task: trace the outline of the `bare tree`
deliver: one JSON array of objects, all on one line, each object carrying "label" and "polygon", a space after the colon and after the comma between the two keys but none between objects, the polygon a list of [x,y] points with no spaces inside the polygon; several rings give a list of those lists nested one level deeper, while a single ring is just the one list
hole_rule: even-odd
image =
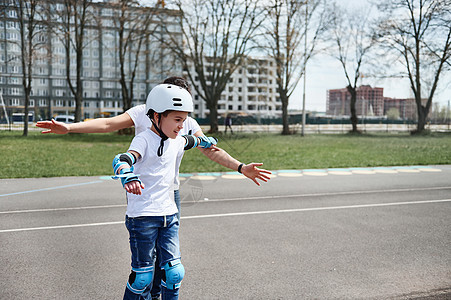
[{"label": "bare tree", "polygon": [[23,136],[28,136],[28,120],[30,96],[32,90],[33,68],[34,61],[36,58],[38,50],[46,45],[46,35],[43,29],[43,26],[37,26],[40,24],[39,9],[42,1],[36,0],[22,1],[12,1],[13,8],[17,15],[17,19],[19,27],[21,58],[20,56],[22,71],[22,83],[24,90],[24,125]]},{"label": "bare tree", "polygon": [[395,60],[403,66],[404,71],[401,75],[409,79],[411,89],[414,95],[417,108],[418,119],[417,128],[413,133],[420,133],[424,131],[427,118],[431,108],[433,98],[437,88],[440,77],[443,73],[450,70],[451,44],[451,0],[391,0],[378,5],[385,17],[380,23],[380,33],[381,43],[390,52],[395,55]]},{"label": "bare tree", "polygon": [[[92,6],[92,0],[53,0],[50,13],[59,19],[56,26],[50,26],[54,31],[63,44],[65,52],[66,76],[66,80],[71,92],[75,99],[75,122],[81,121],[81,110],[83,98],[82,70],[83,66],[83,50],[87,45],[87,41],[85,36],[88,25],[95,23],[97,19],[90,12],[88,8]],[[72,52],[75,52],[75,66],[71,65]],[[75,76],[73,76],[71,71],[74,66],[75,70]],[[62,2],[63,8],[61,10],[57,8]]]},{"label": "bare tree", "polygon": [[[278,91],[282,104],[282,111],[283,127],[282,134],[290,134],[288,119],[288,106],[290,97],[294,91],[299,81],[304,75],[306,64],[316,52],[317,43],[321,34],[325,29],[324,25],[325,11],[321,9],[322,1],[313,0],[309,1],[277,0],[272,0],[271,5],[267,7],[267,16],[265,24],[265,43],[264,47],[276,63],[276,78]],[[310,31],[311,36],[306,43],[306,34]]]},{"label": "bare tree", "polygon": [[364,66],[372,48],[374,48],[375,42],[373,30],[373,26],[374,22],[370,20],[371,10],[368,10],[366,14],[361,11],[351,11],[347,13],[336,5],[333,5],[332,14],[333,16],[330,29],[330,40],[334,45],[330,50],[331,55],[339,61],[343,69],[347,82],[347,89],[351,96],[350,106],[352,130],[355,133],[359,132],[357,127],[358,119],[356,109],[358,79],[362,76],[362,67]]},{"label": "bare tree", "polygon": [[217,107],[219,99],[231,76],[240,65],[244,57],[248,55],[251,50],[250,46],[256,30],[263,20],[262,11],[259,7],[259,0],[174,0],[176,7],[181,11],[180,24],[182,37],[166,32],[165,37],[162,41],[179,59],[191,82],[199,81],[199,85],[193,84],[200,97],[205,101],[210,112],[210,133],[218,132],[218,119]]},{"label": "bare tree", "polygon": [[155,14],[156,8],[146,7],[141,7],[138,1],[130,0],[121,0],[113,6],[116,16],[114,17],[118,34],[118,54],[120,66],[120,80],[123,102],[123,108],[124,112],[131,108],[133,97],[134,99],[134,91],[133,91],[137,68],[143,63],[142,58],[143,48],[149,34],[149,25]]}]

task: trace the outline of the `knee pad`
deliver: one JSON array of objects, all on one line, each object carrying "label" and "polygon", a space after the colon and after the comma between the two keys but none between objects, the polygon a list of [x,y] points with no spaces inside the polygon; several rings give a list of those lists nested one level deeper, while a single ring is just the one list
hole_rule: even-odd
[{"label": "knee pad", "polygon": [[172,290],[180,288],[180,284],[183,278],[185,273],[185,269],[181,263],[180,259],[176,259],[178,260],[171,261],[164,265],[163,268],[165,272],[164,273],[164,278],[162,281],[162,285],[167,288]]},{"label": "knee pad", "polygon": [[127,283],[127,288],[136,294],[142,294],[148,286],[152,283],[153,275],[153,267],[148,267],[146,268],[132,268],[132,271],[129,277],[129,279]]}]

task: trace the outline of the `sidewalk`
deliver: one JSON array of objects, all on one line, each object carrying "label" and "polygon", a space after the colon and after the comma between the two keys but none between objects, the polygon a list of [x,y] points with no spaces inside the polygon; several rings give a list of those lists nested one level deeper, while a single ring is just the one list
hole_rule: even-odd
[{"label": "sidewalk", "polygon": [[[410,132],[416,128],[416,124],[359,124],[357,128],[363,132],[380,132],[395,133]],[[352,124],[307,124],[305,128],[305,134],[319,134],[323,133],[330,134],[340,134],[349,132],[352,128]],[[278,133],[282,132],[282,125],[232,125],[233,130],[234,132],[247,133],[260,132],[265,133]],[[428,125],[426,129],[436,132],[451,132],[451,128],[447,125]],[[301,124],[290,125],[290,129],[299,133],[301,132],[302,126]],[[209,125],[202,125],[201,128],[205,133],[210,129]],[[219,125],[219,132],[225,132],[225,126]]]},{"label": "sidewalk", "polygon": [[[359,124],[357,128],[363,132],[380,132],[395,133],[410,132],[416,128],[416,124]],[[307,124],[305,128],[305,134],[319,134],[323,133],[328,134],[340,134],[349,132],[352,128],[352,124]],[[278,133],[282,132],[282,125],[262,125],[256,124],[254,125],[232,125],[233,131],[241,133],[251,133],[255,132],[268,133]],[[448,125],[430,125],[425,128],[434,132],[451,132],[451,127]],[[24,126],[13,124],[15,125],[0,124],[0,131],[8,130],[15,131],[22,131]],[[295,124],[290,126],[290,129],[299,133],[301,132],[302,124]],[[30,124],[28,128],[29,131],[42,131],[42,129],[35,126],[35,124]],[[211,126],[207,125],[201,125],[202,131],[207,132]],[[225,131],[225,126],[220,124],[219,129],[220,133]]]}]

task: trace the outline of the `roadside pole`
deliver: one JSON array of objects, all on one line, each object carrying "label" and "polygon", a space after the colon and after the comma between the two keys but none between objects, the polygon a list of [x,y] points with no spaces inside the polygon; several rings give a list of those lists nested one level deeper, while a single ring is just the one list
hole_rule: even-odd
[{"label": "roadside pole", "polygon": [[3,108],[4,113],[6,118],[7,124],[9,129],[11,130],[11,128],[8,115],[6,109],[4,101],[2,94],[2,92],[0,92],[0,96],[1,104]]},{"label": "roadside pole", "polygon": [[302,116],[302,123],[301,136],[304,136],[305,134],[306,117],[305,104],[306,98],[305,100],[306,94],[306,74],[307,54],[307,35],[308,15],[308,2],[307,0],[305,4],[306,6],[305,27],[305,31],[304,36],[305,40],[304,47],[304,70],[303,74],[304,78],[303,85],[303,95]]}]

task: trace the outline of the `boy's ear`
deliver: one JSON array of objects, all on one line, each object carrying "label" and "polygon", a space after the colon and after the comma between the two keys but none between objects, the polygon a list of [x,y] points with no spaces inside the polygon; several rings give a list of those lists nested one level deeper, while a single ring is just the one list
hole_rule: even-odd
[{"label": "boy's ear", "polygon": [[153,117],[154,121],[158,124],[159,120],[159,114],[157,112],[153,112]]}]

